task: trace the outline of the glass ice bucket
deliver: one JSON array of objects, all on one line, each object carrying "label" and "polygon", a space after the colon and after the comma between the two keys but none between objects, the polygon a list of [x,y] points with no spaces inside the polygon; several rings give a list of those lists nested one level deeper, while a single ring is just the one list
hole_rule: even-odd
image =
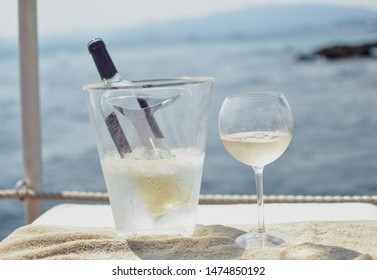
[{"label": "glass ice bucket", "polygon": [[212,91],[214,80],[209,78],[194,77],[136,81],[130,85],[106,88],[101,84],[92,84],[84,86],[85,95],[91,122],[94,130],[103,173],[109,195],[114,220],[118,236],[125,238],[143,235],[177,235],[187,237],[192,235],[196,222],[196,215],[201,183]]}]

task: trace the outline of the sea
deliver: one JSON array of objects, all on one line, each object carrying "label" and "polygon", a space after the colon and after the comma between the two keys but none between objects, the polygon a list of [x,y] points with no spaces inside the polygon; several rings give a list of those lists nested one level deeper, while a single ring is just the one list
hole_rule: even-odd
[{"label": "sea", "polygon": [[[298,54],[311,52],[321,47],[340,43],[353,44],[374,41],[376,33],[338,35],[324,34],[313,36],[306,35],[252,39],[248,38],[209,40],[193,40],[170,42],[138,42],[112,45],[112,39],[106,40],[108,49],[122,76],[130,80],[187,76],[208,76],[216,78],[211,108],[204,169],[201,190],[201,194],[255,194],[254,174],[251,167],[243,165],[228,154],[220,142],[217,123],[220,106],[227,95],[237,93],[275,91],[284,93],[293,111],[295,126],[293,139],[287,151],[276,161],[265,167],[264,175],[264,194],[321,195],[377,195],[377,58],[357,58],[332,61],[321,58],[310,61],[301,61],[296,58]],[[54,48],[41,39],[39,52],[40,108],[44,185],[45,191],[61,191],[72,190],[105,192],[106,188],[102,174],[94,137],[82,89],[83,85],[100,81],[94,65],[85,45],[92,38],[85,38],[72,47],[61,44]],[[1,123],[0,144],[0,189],[12,189],[23,174],[20,95],[18,49],[1,53],[0,82],[0,119]],[[0,240],[24,223],[24,207],[21,201],[13,199],[0,199]],[[46,210],[57,204],[70,202],[53,201],[43,203]]]}]

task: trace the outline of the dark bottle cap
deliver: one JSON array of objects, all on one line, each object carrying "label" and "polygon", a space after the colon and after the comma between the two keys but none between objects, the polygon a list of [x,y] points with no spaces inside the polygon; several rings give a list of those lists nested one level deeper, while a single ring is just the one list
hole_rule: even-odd
[{"label": "dark bottle cap", "polygon": [[88,44],[88,49],[92,56],[100,76],[102,80],[105,79],[109,79],[113,77],[117,72],[117,70],[108,52],[107,51],[105,43],[99,38],[98,38],[91,40]]}]

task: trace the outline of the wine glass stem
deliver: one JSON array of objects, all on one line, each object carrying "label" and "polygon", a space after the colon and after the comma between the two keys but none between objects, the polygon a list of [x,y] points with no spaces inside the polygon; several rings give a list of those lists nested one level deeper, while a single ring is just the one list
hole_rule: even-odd
[{"label": "wine glass stem", "polygon": [[255,173],[256,187],[257,205],[258,225],[258,232],[262,232],[261,233],[265,232],[264,213],[263,189],[263,174],[264,166],[262,167],[253,167],[254,173]]}]

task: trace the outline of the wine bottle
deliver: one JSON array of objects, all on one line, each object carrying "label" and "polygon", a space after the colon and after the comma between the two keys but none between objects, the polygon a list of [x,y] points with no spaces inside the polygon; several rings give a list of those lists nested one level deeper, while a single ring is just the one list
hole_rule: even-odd
[{"label": "wine bottle", "polygon": [[[102,40],[98,39],[94,39],[88,43],[88,49],[92,56],[102,81],[105,87],[107,87],[113,83],[120,81],[120,78],[118,77],[116,68],[107,52],[104,44]],[[114,143],[122,159],[128,153],[132,152],[132,149],[121,127],[118,119],[115,112],[110,112],[105,118],[105,122]]]},{"label": "wine bottle", "polygon": [[[137,122],[133,122],[131,114],[127,114],[133,124],[144,146],[149,153],[148,158],[152,159],[161,158],[167,158],[173,156],[171,153],[169,148],[158,124],[153,115],[148,111],[149,105],[147,100],[141,97],[137,97],[137,101],[140,107],[143,111],[139,113],[144,114],[144,121],[140,119],[140,114],[137,118]],[[106,46],[102,39],[97,38],[92,40],[88,44],[89,53],[91,53],[97,69],[105,87],[113,88],[127,86],[135,86],[132,82],[122,79],[117,70],[106,48]],[[106,122],[118,151],[122,151],[131,152],[131,148],[129,145],[126,149],[123,147],[118,147],[118,145],[123,145],[127,142],[128,143],[116,117],[115,113],[111,113],[107,118],[112,117]],[[125,108],[121,108],[118,106],[114,106],[121,114],[125,115]],[[120,131],[123,133],[124,137],[120,137],[121,135]]]}]

